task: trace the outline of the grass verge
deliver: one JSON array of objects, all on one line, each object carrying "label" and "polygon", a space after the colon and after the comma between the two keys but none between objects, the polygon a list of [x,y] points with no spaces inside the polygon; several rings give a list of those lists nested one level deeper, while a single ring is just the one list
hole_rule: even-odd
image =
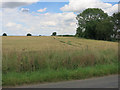
[{"label": "grass verge", "polygon": [[72,69],[61,69],[57,70],[47,69],[39,71],[29,72],[19,72],[21,73],[14,72],[10,72],[6,74],[3,74],[3,86],[12,86],[25,84],[36,83],[51,82],[61,81],[66,80],[84,79],[92,77],[102,76],[112,74],[117,74],[118,72],[118,64],[116,63],[112,64],[98,65],[86,67],[80,67],[76,69],[70,70]]}]

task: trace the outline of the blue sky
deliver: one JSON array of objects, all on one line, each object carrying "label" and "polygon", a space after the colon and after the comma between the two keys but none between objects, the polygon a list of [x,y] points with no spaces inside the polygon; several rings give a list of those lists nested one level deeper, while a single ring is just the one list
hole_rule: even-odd
[{"label": "blue sky", "polygon": [[59,9],[62,7],[66,4],[68,4],[68,2],[37,2],[37,3],[30,5],[22,7],[20,8],[29,8],[30,10],[30,12],[37,12],[37,10],[41,8],[41,9],[46,8],[48,9],[44,12],[43,13],[49,12],[50,13],[61,13],[63,12]]},{"label": "blue sky", "polygon": [[[48,13],[46,12],[53,13],[60,13],[64,12],[59,9],[70,2],[36,2],[38,3],[34,3],[34,4],[21,7],[18,9],[25,8],[29,8],[30,10],[30,12],[37,12],[38,9],[48,8],[47,9],[45,12],[40,12],[43,13]],[[114,5],[118,3],[119,2],[106,2],[111,4]]]}]

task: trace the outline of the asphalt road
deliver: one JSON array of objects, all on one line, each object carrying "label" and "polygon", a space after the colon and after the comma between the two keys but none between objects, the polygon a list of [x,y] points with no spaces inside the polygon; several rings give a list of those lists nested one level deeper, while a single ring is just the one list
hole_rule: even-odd
[{"label": "asphalt road", "polygon": [[16,87],[17,88],[118,88],[118,75],[111,75],[109,76],[108,76],[96,78],[87,79],[83,80],[79,80],[65,81],[53,83],[38,84],[36,85],[28,85]]}]

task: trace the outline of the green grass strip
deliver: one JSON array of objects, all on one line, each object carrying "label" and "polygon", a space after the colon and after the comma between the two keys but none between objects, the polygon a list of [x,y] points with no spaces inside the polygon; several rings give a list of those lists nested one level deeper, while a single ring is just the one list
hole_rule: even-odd
[{"label": "green grass strip", "polygon": [[117,63],[115,64],[109,64],[103,65],[99,65],[88,67],[81,67],[77,69],[71,70],[66,69],[62,69],[55,71],[57,70],[46,70],[31,72],[18,73],[14,72],[10,72],[6,74],[3,74],[3,78],[2,76],[3,82],[3,86],[12,86],[25,84],[38,83],[49,82],[53,82],[67,80],[73,80],[84,79],[92,77],[104,76],[105,75],[117,74],[118,72],[118,65]]}]

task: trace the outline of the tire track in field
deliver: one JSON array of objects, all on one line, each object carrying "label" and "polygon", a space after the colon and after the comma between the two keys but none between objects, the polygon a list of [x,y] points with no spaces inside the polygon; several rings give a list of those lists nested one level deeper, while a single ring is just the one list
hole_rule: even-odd
[{"label": "tire track in field", "polygon": [[69,41],[67,42],[64,41],[54,37],[52,38],[60,42],[61,43],[65,43],[63,44],[69,45],[75,47],[75,45],[71,44]]},{"label": "tire track in field", "polygon": [[[56,37],[53,37],[53,39],[59,41],[60,43],[63,43],[67,45],[73,46],[74,47],[82,48],[80,47],[82,45],[81,43],[76,43],[74,42],[75,44],[77,44],[77,45],[74,45],[71,43],[71,41],[65,42],[65,41],[61,40]],[[88,45],[86,45],[86,48],[88,49]],[[79,45],[80,45],[80,46]]]}]

